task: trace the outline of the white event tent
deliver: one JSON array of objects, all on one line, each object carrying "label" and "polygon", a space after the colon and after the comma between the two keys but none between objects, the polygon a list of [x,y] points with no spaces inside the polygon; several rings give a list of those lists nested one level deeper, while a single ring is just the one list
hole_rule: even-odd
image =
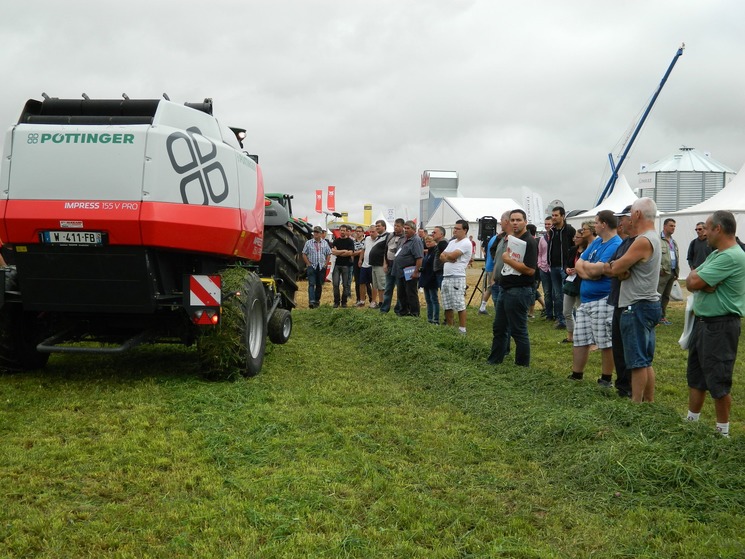
[{"label": "white event tent", "polygon": [[580,214],[567,218],[567,222],[576,229],[584,222],[593,219],[597,213],[603,210],[611,210],[614,212],[619,212],[632,203],[638,198],[631,188],[624,175],[620,175],[617,180],[612,193],[597,206]]},{"label": "white event tent", "polygon": [[696,237],[695,228],[696,223],[705,221],[716,210],[727,210],[732,212],[736,218],[738,235],[741,239],[745,239],[745,164],[741,169],[729,183],[715,195],[696,205],[674,212],[667,213],[660,216],[658,231],[666,218],[673,218],[676,222],[676,230],[673,238],[677,241],[681,260],[680,271],[680,278],[685,280],[690,270],[686,260],[687,251],[691,241]]},{"label": "white event tent", "polygon": [[468,236],[472,236],[477,245],[475,258],[482,258],[482,247],[478,240],[479,234],[479,219],[486,216],[492,216],[498,220],[505,211],[516,209],[524,209],[522,205],[511,198],[477,198],[455,197],[445,197],[441,201],[424,227],[427,231],[431,231],[434,226],[443,226],[446,231],[446,237],[452,236],[452,229],[457,220],[466,220],[469,224]]}]

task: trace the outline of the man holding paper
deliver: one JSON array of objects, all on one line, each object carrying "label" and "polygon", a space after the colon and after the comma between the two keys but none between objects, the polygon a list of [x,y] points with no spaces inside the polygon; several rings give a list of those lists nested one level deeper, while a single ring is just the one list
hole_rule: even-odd
[{"label": "man holding paper", "polygon": [[[501,364],[507,354],[510,334],[515,341],[515,365],[528,367],[530,363],[530,343],[528,333],[527,318],[528,310],[533,302],[533,291],[534,277],[537,267],[537,242],[526,229],[527,222],[525,211],[518,209],[511,212],[510,221],[513,231],[507,238],[505,251],[502,255],[502,277],[501,281],[502,295],[497,301],[493,331],[492,350],[486,362],[493,365]],[[500,264],[496,261],[495,268]]]},{"label": "man holding paper", "polygon": [[423,244],[421,239],[416,233],[416,224],[412,221],[406,221],[403,226],[404,242],[398,250],[394,260],[391,274],[397,281],[397,296],[401,306],[398,316],[420,316],[420,306],[418,294],[418,280],[423,258]]}]

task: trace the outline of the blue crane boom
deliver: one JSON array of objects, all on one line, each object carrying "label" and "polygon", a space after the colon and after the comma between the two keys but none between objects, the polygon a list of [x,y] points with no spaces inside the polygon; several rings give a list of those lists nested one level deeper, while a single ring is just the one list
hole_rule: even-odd
[{"label": "blue crane boom", "polygon": [[640,119],[621,156],[617,164],[614,162],[612,153],[608,153],[611,171],[611,176],[596,204],[597,206],[608,196],[612,193],[618,177],[619,171],[644,123],[659,95],[680,56],[682,56],[685,46],[684,42],[676,53],[652,98],[645,111]]}]

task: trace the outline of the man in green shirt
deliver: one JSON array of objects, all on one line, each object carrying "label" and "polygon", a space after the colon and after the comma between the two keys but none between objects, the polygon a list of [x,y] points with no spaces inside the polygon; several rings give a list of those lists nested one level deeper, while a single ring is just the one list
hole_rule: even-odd
[{"label": "man in green shirt", "polygon": [[732,212],[721,210],[713,213],[705,223],[708,241],[713,251],[699,267],[691,272],[686,280],[686,288],[694,293],[694,308],[695,320],[690,342],[687,372],[689,391],[689,403],[688,420],[697,421],[708,389],[714,402],[717,420],[717,431],[725,437],[729,437],[729,417],[731,405],[730,391],[740,332],[740,318],[745,315],[745,253],[736,242],[736,221]]}]

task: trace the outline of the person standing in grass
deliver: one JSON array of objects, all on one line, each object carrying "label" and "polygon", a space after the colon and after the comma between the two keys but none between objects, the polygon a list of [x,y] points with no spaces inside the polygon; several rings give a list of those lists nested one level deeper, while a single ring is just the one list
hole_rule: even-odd
[{"label": "person standing in grass", "polygon": [[323,237],[324,231],[319,225],[313,228],[313,238],[306,241],[301,254],[306,266],[306,272],[308,283],[308,288],[309,308],[317,308],[320,304],[323,286],[331,253],[331,249]]},{"label": "person standing in grass", "polygon": [[420,305],[418,293],[418,281],[424,253],[424,247],[421,239],[416,233],[416,224],[412,221],[406,221],[403,228],[404,232],[404,241],[397,253],[394,260],[391,273],[397,282],[397,297],[401,307],[396,313],[400,316],[413,316],[418,317],[420,313]]},{"label": "person standing in grass", "polygon": [[609,210],[603,210],[597,213],[594,223],[597,237],[582,253],[575,265],[576,274],[582,279],[580,287],[580,297],[581,303],[576,312],[573,349],[573,369],[568,378],[572,380],[582,380],[589,355],[591,345],[596,345],[601,353],[601,377],[597,382],[604,388],[612,387],[613,360],[612,353],[612,308],[606,303],[611,287],[611,279],[603,274],[606,263],[610,261],[621,241],[617,234],[617,217]]},{"label": "person standing in grass", "polygon": [[[508,248],[502,254],[503,271],[501,281],[502,292],[497,301],[493,330],[492,348],[486,363],[497,365],[502,363],[508,350],[510,334],[515,341],[515,365],[526,367],[530,365],[530,342],[527,325],[528,311],[533,299],[533,288],[537,265],[537,242],[526,229],[527,224],[525,211],[519,209],[511,211],[510,220],[514,235],[506,237]],[[522,258],[517,258],[509,248],[511,236],[518,238],[525,243],[525,252]],[[510,265],[507,269],[510,273],[505,272],[504,265]],[[495,265],[495,271],[499,264],[498,260]]]},{"label": "person standing in grass", "polygon": [[[620,319],[623,308],[618,305],[620,290],[620,282],[618,278],[611,277],[611,290],[606,303],[613,308],[612,331],[612,346],[614,365],[616,376],[615,388],[619,396],[631,399],[631,371],[626,365],[623,350],[623,340],[620,329]],[[635,239],[635,235],[631,222],[631,205],[629,205],[616,215],[619,221],[617,232],[622,241],[611,260],[617,260],[623,256]]]},{"label": "person standing in grass", "polygon": [[439,325],[440,309],[438,294],[438,280],[433,268],[434,261],[437,257],[436,252],[436,244],[434,238],[430,235],[426,235],[424,241],[426,250],[424,258],[422,262],[421,273],[419,280],[419,287],[424,290],[427,313],[427,319],[430,324]]},{"label": "person standing in grass", "polygon": [[657,291],[661,296],[661,302],[662,316],[659,323],[668,326],[672,323],[666,318],[666,312],[673,284],[678,281],[679,271],[679,252],[677,243],[672,236],[676,228],[676,221],[672,218],[666,218],[663,224],[663,230],[661,234],[661,265]]},{"label": "person standing in grass", "polygon": [[[354,240],[349,236],[350,230],[348,225],[340,225],[339,230],[340,236],[332,242],[332,253],[336,258],[332,278],[334,301],[334,308],[338,308],[340,304],[342,308],[347,308],[347,302],[351,295],[351,274],[352,260],[355,249]],[[341,286],[341,295],[340,292],[340,284]]]},{"label": "person standing in grass", "polygon": [[457,220],[453,230],[453,238],[439,257],[440,261],[444,264],[443,269],[442,294],[442,306],[445,312],[445,321],[448,326],[452,326],[454,322],[454,312],[458,312],[460,334],[466,334],[466,304],[465,300],[466,282],[466,269],[472,257],[472,244],[466,237],[469,227],[467,220]]},{"label": "person standing in grass", "polygon": [[[394,227],[393,232],[388,234],[386,242],[386,257],[383,264],[383,267],[386,279],[383,302],[379,307],[380,312],[388,313],[392,304],[394,290],[396,286],[396,278],[391,274],[393,263],[397,253],[404,241],[404,224],[405,220],[401,218],[396,218],[394,222]],[[393,311],[399,313],[401,302],[397,301]]]},{"label": "person standing in grass", "polygon": [[687,254],[687,261],[691,270],[695,270],[708,256],[712,251],[711,247],[708,243],[704,222],[698,222],[695,227],[695,231],[698,236],[692,240],[689,246]]},{"label": "person standing in grass", "polygon": [[729,419],[731,404],[731,385],[741,327],[741,317],[745,315],[745,254],[735,240],[736,220],[732,212],[721,210],[715,212],[706,220],[705,228],[709,244],[714,250],[698,268],[691,271],[686,280],[686,288],[694,293],[693,307],[695,319],[690,339],[687,369],[687,378],[689,389],[688,420],[698,421],[707,390],[714,401],[717,431],[725,437],[729,437]]},{"label": "person standing in grass", "polygon": [[594,221],[587,221],[582,224],[580,229],[576,232],[574,240],[576,245],[570,249],[568,264],[566,271],[567,276],[564,282],[563,290],[564,294],[563,307],[567,334],[565,339],[558,343],[574,344],[574,332],[575,324],[574,315],[580,303],[580,291],[582,279],[577,274],[575,266],[582,253],[595,239],[595,226]]},{"label": "person standing in grass", "polygon": [[657,288],[660,266],[661,240],[655,229],[657,206],[651,198],[645,197],[633,202],[631,209],[631,223],[636,237],[623,256],[605,265],[604,274],[617,277],[621,281],[618,305],[622,308],[620,320],[620,328],[624,349],[624,358],[627,366],[631,371],[632,400],[636,402],[650,402],[654,401],[655,373],[652,366],[655,348],[655,328],[661,316],[660,298]]}]

